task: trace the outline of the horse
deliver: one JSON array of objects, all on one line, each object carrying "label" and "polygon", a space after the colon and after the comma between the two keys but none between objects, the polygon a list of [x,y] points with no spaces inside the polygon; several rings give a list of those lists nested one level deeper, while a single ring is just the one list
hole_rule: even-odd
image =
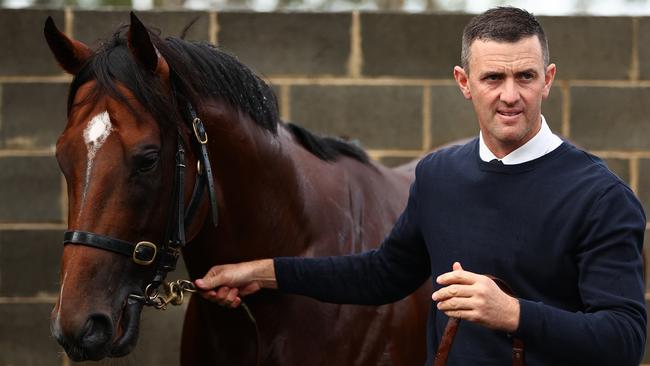
[{"label": "horse", "polygon": [[[182,253],[191,280],[202,277],[213,265],[279,256],[320,256],[356,253],[376,247],[387,234],[405,206],[413,174],[373,163],[362,149],[340,139],[316,135],[299,126],[279,120],[276,97],[267,83],[234,57],[210,44],[157,36],[132,13],[129,25],[121,27],[96,51],[60,32],[49,17],[43,31],[52,53],[62,69],[73,75],[67,105],[67,124],[56,144],[56,158],[67,183],[69,214],[61,263],[60,292],[51,317],[51,333],[73,361],[93,360],[128,355],[137,343],[140,313],[145,305],[165,306],[157,289]],[[227,309],[193,295],[189,300],[183,326],[180,361],[182,365],[236,364],[241,365],[422,365],[426,357],[426,317],[431,305],[431,285],[426,283],[412,295],[392,304],[377,306],[322,303],[312,299],[268,290],[244,298],[247,308]]]}]

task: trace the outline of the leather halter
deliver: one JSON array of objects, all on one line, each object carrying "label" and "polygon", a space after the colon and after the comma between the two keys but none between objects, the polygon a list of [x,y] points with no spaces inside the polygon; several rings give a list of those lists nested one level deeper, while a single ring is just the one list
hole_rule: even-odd
[{"label": "leather halter", "polygon": [[157,295],[157,289],[164,280],[168,272],[174,271],[181,250],[186,244],[185,230],[189,227],[200,205],[204,192],[207,187],[211,209],[212,222],[215,228],[218,224],[218,212],[214,180],[207,147],[208,137],[202,121],[197,115],[192,106],[188,102],[188,111],[192,119],[190,128],[194,133],[194,137],[190,137],[190,144],[198,150],[197,174],[192,194],[187,208],[184,206],[185,147],[180,128],[178,132],[177,142],[175,176],[171,209],[168,215],[166,235],[164,245],[157,245],[149,241],[142,241],[135,243],[91,232],[81,231],[65,231],[63,245],[71,244],[88,246],[114,252],[131,258],[136,264],[144,266],[154,265],[154,276],[151,282],[144,288],[144,296],[137,294],[130,294],[128,298],[140,301],[145,305],[156,306],[154,300]]}]

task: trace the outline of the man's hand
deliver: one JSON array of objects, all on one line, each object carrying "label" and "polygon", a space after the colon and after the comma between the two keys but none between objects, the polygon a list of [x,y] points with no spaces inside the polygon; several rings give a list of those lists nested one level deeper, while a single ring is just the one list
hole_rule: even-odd
[{"label": "man's hand", "polygon": [[437,308],[442,311],[448,316],[458,318],[480,324],[489,328],[513,333],[519,326],[520,307],[517,299],[508,295],[501,290],[493,280],[488,277],[463,270],[459,262],[455,262],[452,267],[453,271],[440,275],[437,279],[438,284],[446,286],[433,293],[432,299],[438,302]]},{"label": "man's hand", "polygon": [[207,300],[218,303],[223,306],[227,306],[234,308],[238,307],[241,303],[241,296],[245,296],[256,292],[262,288],[277,288],[273,259],[264,259],[255,261],[233,264],[221,265],[212,267],[204,277],[195,281],[195,285],[199,291],[198,294]]}]

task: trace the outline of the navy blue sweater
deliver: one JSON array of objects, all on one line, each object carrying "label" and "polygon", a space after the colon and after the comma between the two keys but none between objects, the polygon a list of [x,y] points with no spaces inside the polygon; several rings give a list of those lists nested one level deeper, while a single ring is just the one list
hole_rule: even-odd
[{"label": "navy blue sweater", "polygon": [[[642,357],[646,338],[646,315],[641,251],[646,222],[642,207],[629,188],[605,167],[601,160],[565,142],[551,153],[529,162],[516,165],[497,165],[483,162],[478,155],[478,138],[465,145],[453,147],[430,154],[419,163],[406,209],[379,249],[355,255],[323,258],[275,258],[275,266],[280,290],[336,303],[381,304],[395,301],[411,293],[427,278],[433,278],[434,290],[441,287],[434,282],[437,276],[451,270],[454,261],[459,261],[465,270],[481,274],[491,274],[505,280],[519,297],[521,309],[520,324],[515,335],[524,340],[526,365],[637,365]],[[466,321],[461,323],[449,359],[449,365],[511,365],[511,340],[506,333],[492,330]],[[428,354],[429,366],[448,318],[433,304],[429,315]]]}]

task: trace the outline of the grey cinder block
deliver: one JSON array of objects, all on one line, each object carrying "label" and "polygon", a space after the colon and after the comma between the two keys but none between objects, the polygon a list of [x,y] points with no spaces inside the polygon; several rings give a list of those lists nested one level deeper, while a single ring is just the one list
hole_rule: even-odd
[{"label": "grey cinder block", "polygon": [[261,13],[239,12],[224,12],[218,14],[219,28],[218,40],[219,45],[256,71],[266,76],[279,75],[345,75],[347,71],[347,64],[350,51],[350,35],[351,13]]},{"label": "grey cinder block", "polygon": [[291,114],[293,122],[311,129],[317,133],[359,140],[364,148],[373,149],[422,149],[422,87],[390,86],[291,86]]},{"label": "grey cinder block", "polygon": [[63,26],[63,10],[43,10],[23,9],[19,10],[3,9],[0,12],[0,23],[2,30],[0,36],[0,76],[25,76],[62,75],[63,71],[58,66],[52,56],[43,35],[43,27],[47,16],[52,16],[56,23]]}]

